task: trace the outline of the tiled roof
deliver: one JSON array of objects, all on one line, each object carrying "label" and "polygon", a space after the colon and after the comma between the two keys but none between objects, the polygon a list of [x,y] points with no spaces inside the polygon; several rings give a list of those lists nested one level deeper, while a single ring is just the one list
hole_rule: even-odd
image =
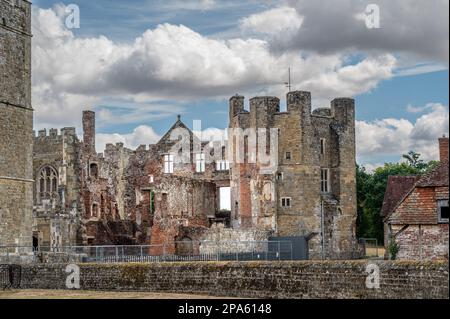
[{"label": "tiled roof", "polygon": [[430,187],[449,186],[449,173],[448,160],[442,162],[433,170],[426,174],[422,175],[420,179],[416,182],[416,187]]},{"label": "tiled roof", "polygon": [[408,193],[413,187],[416,182],[421,177],[417,176],[389,176],[388,179],[386,191],[384,197],[382,208],[379,214],[383,217],[388,215],[399,203]]}]

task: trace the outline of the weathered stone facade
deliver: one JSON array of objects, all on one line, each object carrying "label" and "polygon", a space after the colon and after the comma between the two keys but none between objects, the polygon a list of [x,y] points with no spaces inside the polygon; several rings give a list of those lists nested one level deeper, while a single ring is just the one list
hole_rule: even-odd
[{"label": "weathered stone facade", "polygon": [[[12,1],[0,0],[0,49],[0,135],[2,139],[0,146],[0,245],[48,246],[53,248],[76,245],[131,244],[151,244],[155,247],[169,243],[171,252],[190,247],[192,242],[207,239],[215,241],[223,236],[232,241],[262,240],[272,236],[306,236],[309,240],[311,258],[354,258],[356,209],[355,186],[355,153],[354,100],[345,98],[332,100],[331,108],[312,109],[310,92],[289,92],[287,96],[287,112],[280,112],[279,99],[274,97],[256,97],[250,100],[250,111],[244,110],[244,97],[235,96],[230,99],[229,142],[203,142],[179,118],[158,143],[131,150],[120,143],[107,145],[103,153],[97,153],[95,145],[95,112],[83,111],[83,140],[79,141],[74,128],[42,130],[32,137],[30,3],[26,1]],[[229,188],[231,195],[228,205],[221,207],[221,197]],[[271,158],[268,165],[264,157]]]},{"label": "weathered stone facade", "polygon": [[32,153],[33,138],[32,133],[33,110],[31,104],[31,4],[27,1],[12,1],[0,0],[0,138],[0,245],[22,246],[31,247],[32,207],[33,200]]},{"label": "weathered stone facade", "polygon": [[[40,195],[35,195],[35,216],[60,226],[59,231],[53,235],[50,224],[36,222],[38,234],[50,234],[42,243],[55,243],[53,237],[68,235],[59,243],[87,245],[116,244],[152,244],[152,253],[177,253],[177,241],[184,247],[193,247],[192,241],[216,241],[224,235],[227,241],[253,241],[264,240],[271,236],[308,236],[311,258],[355,258],[355,176],[354,101],[350,99],[335,99],[330,109],[323,108],[311,112],[310,92],[289,92],[287,112],[279,112],[279,99],[260,97],[251,99],[249,112],[244,110],[243,97],[235,96],[230,99],[230,120],[228,140],[213,143],[201,141],[179,118],[158,143],[148,146],[142,145],[135,150],[128,149],[120,143],[107,145],[104,153],[95,153],[95,112],[83,111],[83,141],[79,143],[73,128],[64,128],[60,136],[52,129],[49,136],[41,131],[35,139],[35,160],[36,192],[42,190],[38,180],[44,169],[52,168],[59,184],[53,189],[56,203],[39,202]],[[230,187],[229,209],[221,209],[221,190]],[[268,157],[276,158],[274,163],[262,163],[257,150],[265,146]],[[252,134],[251,141],[260,143],[258,134],[266,134],[264,145],[250,144],[248,136]],[[44,205],[57,214],[41,214]]]},{"label": "weathered stone facade", "polygon": [[[273,97],[257,97],[250,100],[250,111],[244,110],[244,97],[238,96],[230,98],[230,129],[243,129],[244,142],[239,145],[235,136],[229,137],[233,157],[231,174],[232,202],[232,224],[238,227],[264,229],[281,236],[305,236],[309,237],[310,253],[311,258],[353,258],[355,250],[356,192],[355,175],[355,117],[354,100],[346,98],[335,99],[331,103],[331,108],[321,108],[311,111],[311,96],[309,92],[298,91],[287,93],[287,112],[280,112],[279,98]],[[275,152],[276,169],[267,169],[263,151],[254,148],[252,143],[246,140],[257,140],[258,147]],[[244,160],[239,162],[235,160],[239,152],[244,153]],[[274,139],[272,133],[268,139],[268,132],[275,129],[278,136]],[[248,154],[257,154],[256,159],[246,158]]]}]

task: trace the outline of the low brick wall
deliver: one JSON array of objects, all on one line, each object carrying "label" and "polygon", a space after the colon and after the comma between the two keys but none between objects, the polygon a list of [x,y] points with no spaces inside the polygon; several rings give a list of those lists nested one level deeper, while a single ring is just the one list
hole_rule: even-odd
[{"label": "low brick wall", "polygon": [[[284,262],[202,262],[103,264],[80,264],[80,288],[84,290],[122,290],[206,294],[226,296],[266,298],[448,298],[448,262],[443,261],[425,262],[401,261],[306,261]],[[66,289],[66,264],[37,264],[22,266],[20,287],[38,289]],[[380,288],[367,289],[366,284],[368,262],[378,264],[380,272]]]}]

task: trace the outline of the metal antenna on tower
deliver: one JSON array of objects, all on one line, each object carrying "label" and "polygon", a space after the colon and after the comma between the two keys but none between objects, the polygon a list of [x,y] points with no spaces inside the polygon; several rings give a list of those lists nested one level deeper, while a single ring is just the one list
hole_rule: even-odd
[{"label": "metal antenna on tower", "polygon": [[287,88],[288,88],[288,92],[292,91],[291,90],[291,81],[290,66],[288,69],[288,82],[286,82],[284,83]]}]

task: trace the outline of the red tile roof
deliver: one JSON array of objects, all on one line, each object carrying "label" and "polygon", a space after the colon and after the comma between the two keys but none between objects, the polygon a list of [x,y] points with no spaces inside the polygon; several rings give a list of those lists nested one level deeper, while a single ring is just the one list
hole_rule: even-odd
[{"label": "red tile roof", "polygon": [[449,186],[449,169],[448,164],[449,166],[448,160],[442,162],[433,170],[426,174],[422,175],[418,182],[416,183],[416,187],[432,187]]},{"label": "red tile roof", "polygon": [[388,215],[411,190],[414,186],[415,183],[419,180],[420,176],[389,176],[383,202],[382,208],[379,214],[383,217]]}]

